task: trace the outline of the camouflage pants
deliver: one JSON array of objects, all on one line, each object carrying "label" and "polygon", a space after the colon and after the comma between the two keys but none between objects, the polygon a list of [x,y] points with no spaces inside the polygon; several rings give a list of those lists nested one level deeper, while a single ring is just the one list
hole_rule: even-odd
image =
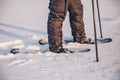
[{"label": "camouflage pants", "polygon": [[49,7],[50,12],[48,18],[48,37],[49,47],[51,51],[55,51],[53,50],[60,48],[58,47],[62,47],[62,24],[65,19],[67,12],[68,11],[70,15],[69,16],[69,17],[71,28],[72,35],[75,42],[77,42],[81,41],[82,38],[85,38],[84,24],[83,19],[83,6],[81,2],[81,0],[50,0]]}]

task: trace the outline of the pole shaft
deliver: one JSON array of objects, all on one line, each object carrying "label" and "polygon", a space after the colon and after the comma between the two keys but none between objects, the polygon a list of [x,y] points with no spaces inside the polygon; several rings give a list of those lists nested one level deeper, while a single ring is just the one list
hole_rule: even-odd
[{"label": "pole shaft", "polygon": [[94,30],[95,43],[96,56],[96,62],[99,62],[98,51],[97,38],[96,25],[95,13],[94,0],[92,0],[92,5],[93,17]]},{"label": "pole shaft", "polygon": [[102,30],[101,21],[100,12],[99,8],[99,4],[98,0],[96,0],[97,7],[98,15],[99,22],[100,32],[100,37],[103,38]]}]

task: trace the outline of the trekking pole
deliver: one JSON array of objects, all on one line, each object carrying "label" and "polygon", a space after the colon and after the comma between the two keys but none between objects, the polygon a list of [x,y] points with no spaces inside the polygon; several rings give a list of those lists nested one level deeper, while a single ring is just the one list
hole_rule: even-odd
[{"label": "trekking pole", "polygon": [[95,9],[94,4],[94,0],[92,0],[92,7],[93,15],[93,19],[94,31],[95,43],[96,56],[96,62],[99,62],[98,51],[97,39],[96,26],[96,21],[95,17],[96,19],[95,14]]},{"label": "trekking pole", "polygon": [[98,17],[99,21],[100,33],[100,38],[103,38],[102,32],[101,19],[100,15],[99,4],[98,0],[96,0],[97,7]]},{"label": "trekking pole", "polygon": [[101,23],[101,19],[99,7],[99,3],[98,0],[96,0],[97,10],[99,22],[100,34],[100,39],[97,40],[102,43],[107,43],[112,42],[112,38],[103,38],[103,35]]}]

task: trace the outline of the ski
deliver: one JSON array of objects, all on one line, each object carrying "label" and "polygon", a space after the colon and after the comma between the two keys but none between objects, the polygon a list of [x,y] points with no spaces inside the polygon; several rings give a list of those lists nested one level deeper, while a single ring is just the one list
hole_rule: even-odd
[{"label": "ski", "polygon": [[[97,42],[102,44],[107,43],[113,42],[112,41],[112,39],[110,38],[99,38],[101,39],[97,39]],[[72,40],[64,40],[64,41],[66,44],[71,42],[75,42]],[[93,41],[89,44],[94,44],[94,41]]]},{"label": "ski", "polygon": [[[65,48],[64,50],[59,53],[82,53],[91,51],[91,49],[87,48]],[[16,48],[14,48],[10,50],[10,53],[15,54],[22,53],[22,54],[35,53],[41,52],[40,50],[29,50]],[[47,49],[46,51],[42,51],[42,52],[43,53],[48,52]]]},{"label": "ski", "polygon": [[[46,47],[48,45],[48,41],[46,40],[41,39],[41,40],[38,41],[38,42],[41,46],[41,47],[45,49],[43,50],[44,49],[38,50],[30,50],[26,49],[14,48],[10,49],[10,53],[16,54],[21,53],[27,54],[28,53],[38,53],[39,52],[44,53],[49,51],[48,47],[46,48],[44,48],[46,44]],[[91,51],[91,49],[89,48],[67,48],[62,52],[60,53],[82,53]],[[64,40],[65,45],[66,44],[74,41],[70,40]],[[104,40],[101,39],[102,42],[104,42]],[[106,40],[105,40],[106,43],[108,41]]]},{"label": "ski", "polygon": [[[101,44],[108,43],[112,42],[112,39],[110,38],[101,38],[97,39],[97,42]],[[39,39],[39,44],[42,45],[48,44],[48,42],[41,39],[40,41]],[[63,41],[65,42],[63,43],[67,44],[73,42],[75,42],[71,39],[67,39]],[[94,44],[94,40],[92,40],[90,44]]]}]

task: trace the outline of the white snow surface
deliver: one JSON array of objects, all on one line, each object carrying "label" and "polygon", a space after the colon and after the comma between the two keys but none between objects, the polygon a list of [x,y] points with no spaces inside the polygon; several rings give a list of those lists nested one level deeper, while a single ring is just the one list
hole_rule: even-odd
[{"label": "white snow surface", "polygon": [[[91,50],[90,52],[82,53],[66,54],[64,53],[58,54],[50,52],[47,44],[43,46],[42,46],[38,44],[38,40],[42,39],[47,40],[47,26],[46,28],[47,23],[48,9],[47,9],[49,1],[47,0],[0,0],[0,10],[1,8],[0,17],[0,70],[0,80],[120,80],[120,17],[118,13],[119,11],[119,1],[113,2],[116,0],[109,0],[99,1],[101,16],[102,25],[103,33],[103,37],[106,38],[110,37],[113,41],[110,43],[102,44],[98,44],[99,58],[99,62],[96,62],[95,47],[94,45],[87,45],[83,44],[75,43],[64,44],[64,47],[72,48],[76,48],[80,49],[85,48],[90,48]],[[91,0],[81,0],[83,1],[84,9],[84,17],[86,33],[88,37],[94,38],[93,29],[92,17]],[[71,39],[70,28],[69,26],[68,15],[67,15],[66,19],[63,25],[63,39]],[[21,52],[18,54],[14,54],[10,53],[10,49],[12,49],[13,48],[20,48]],[[97,26],[97,35],[98,39],[100,36],[98,23]],[[23,53],[24,50],[28,51],[27,53]],[[97,18],[97,13],[96,16]]]}]

